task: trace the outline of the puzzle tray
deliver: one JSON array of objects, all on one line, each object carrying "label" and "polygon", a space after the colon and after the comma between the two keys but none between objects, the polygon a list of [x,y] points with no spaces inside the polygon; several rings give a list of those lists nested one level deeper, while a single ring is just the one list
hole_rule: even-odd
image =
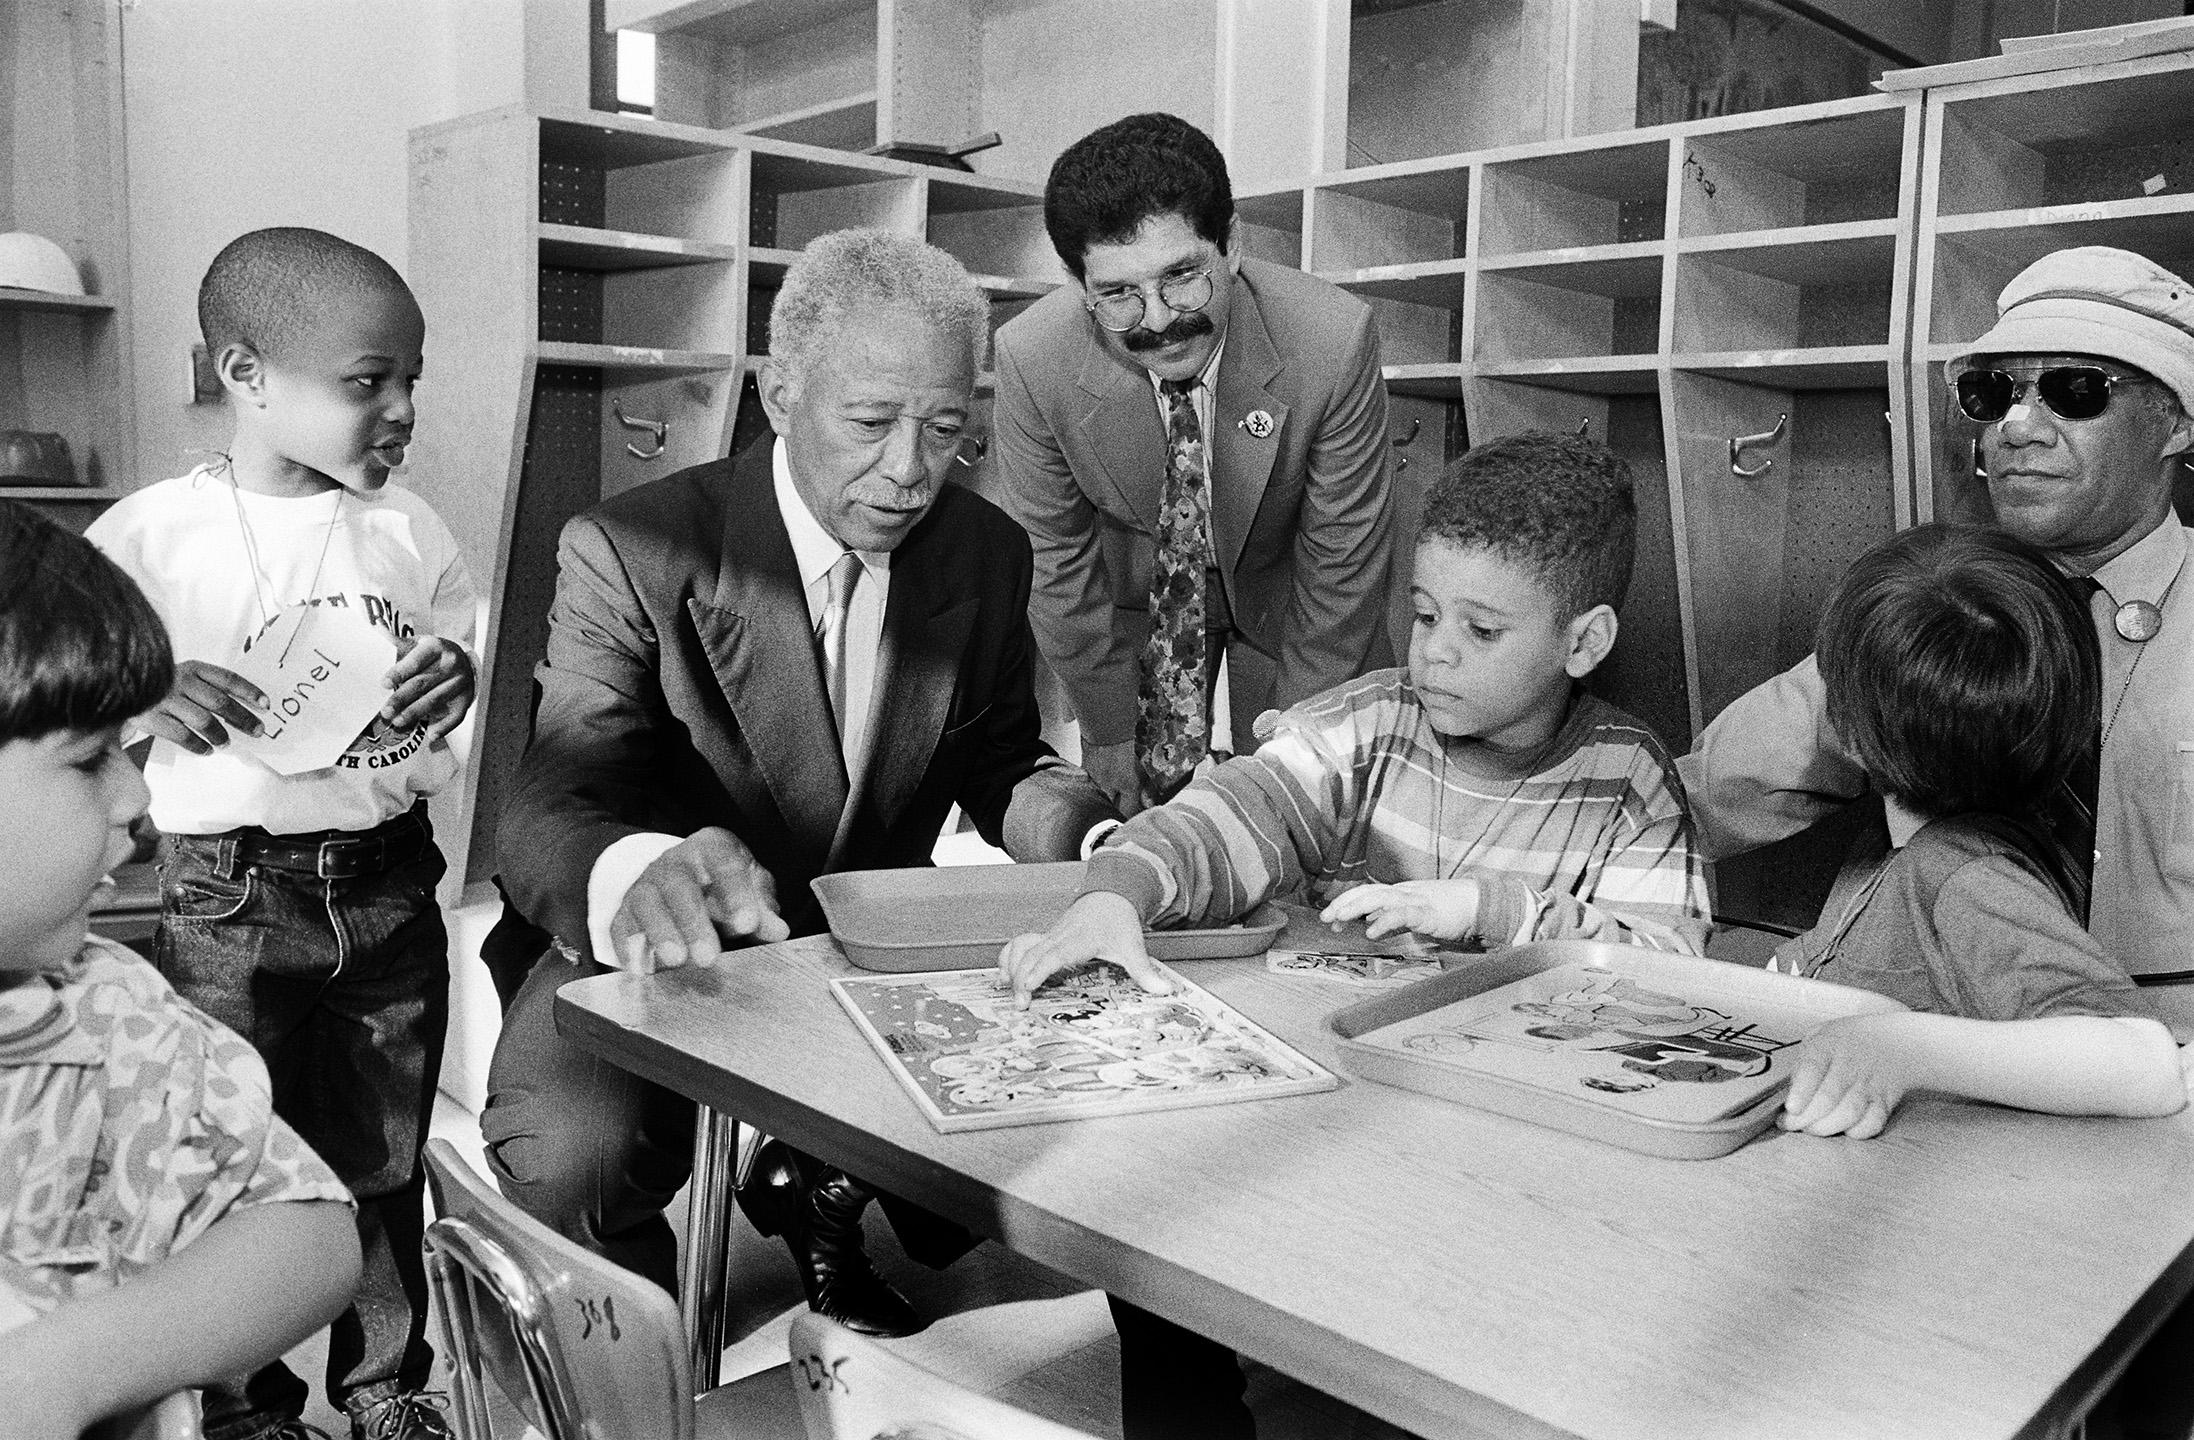
[{"label": "puzzle tray", "polygon": [[1785,1089],[1780,1084],[1747,1108],[1715,1122],[1690,1123],[1627,1115],[1593,1101],[1490,1074],[1468,1071],[1359,1042],[1357,1037],[1561,965],[1580,963],[1634,979],[1641,985],[1672,990],[1697,1003],[1722,1000],[1741,1010],[1749,1002],[1815,1017],[1816,1024],[1844,1016],[1901,1010],[1899,1002],[1870,992],[1721,961],[1587,941],[1543,941],[1498,951],[1419,982],[1346,1006],[1327,1017],[1345,1067],[1363,1078],[1447,1099],[1641,1152],[1675,1159],[1704,1159],[1730,1153],[1773,1123]]},{"label": "puzzle tray", "polygon": [[[1020,933],[1046,930],[1078,895],[1084,871],[1080,861],[1024,865],[956,866],[838,872],[811,881],[833,935],[854,965],[872,971],[913,972],[994,967],[1005,943]],[[1279,910],[1265,904],[1233,926],[1148,931],[1145,942],[1154,958],[1165,961],[1251,956],[1263,953],[1287,922]]]}]

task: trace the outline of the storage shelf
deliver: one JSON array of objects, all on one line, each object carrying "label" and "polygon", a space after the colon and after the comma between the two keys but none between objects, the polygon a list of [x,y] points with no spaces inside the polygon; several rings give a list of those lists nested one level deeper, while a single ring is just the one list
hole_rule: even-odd
[{"label": "storage shelf", "polygon": [[1452,400],[1461,398],[1463,381],[1468,368],[1458,363],[1409,364],[1382,366],[1382,376],[1390,393],[1434,399]]},{"label": "storage shelf", "polygon": [[1481,363],[1475,368],[1478,377],[1526,383],[1552,389],[1591,394],[1650,394],[1658,388],[1658,359],[1652,355],[1604,355],[1545,360]]},{"label": "storage shelf", "polygon": [[109,502],[124,498],[125,492],[111,488],[0,485],[0,499],[24,501],[64,501]]},{"label": "storage shelf", "polygon": [[533,353],[539,363],[593,368],[614,372],[641,372],[662,375],[710,373],[738,369],[742,360],[735,354],[613,345],[545,341],[534,344]]},{"label": "storage shelf", "polygon": [[1658,294],[1666,242],[1656,240],[1523,253],[1485,260],[1479,267],[1484,276],[1517,279],[1617,299]]},{"label": "storage shelf", "polygon": [[736,144],[713,132],[656,120],[614,116],[606,112],[590,112],[591,118],[585,120],[552,116],[541,117],[541,159],[554,163],[582,163],[614,169],[727,152]]},{"label": "storage shelf", "polygon": [[1310,186],[1318,192],[1345,195],[1400,209],[1433,216],[1459,217],[1468,205],[1472,176],[1468,165],[1445,157],[1428,161],[1405,162],[1313,176]]},{"label": "storage shelf", "polygon": [[876,144],[877,92],[870,90],[754,120],[735,127],[736,132],[835,149],[864,150]]},{"label": "storage shelf", "polygon": [[1837,284],[1878,278],[1886,280],[1894,263],[1896,242],[1895,220],[1759,231],[1678,241],[1678,253],[1749,273],[1803,285]]},{"label": "storage shelf", "polygon": [[1877,388],[1886,385],[1890,346],[1873,345],[1716,352],[1679,353],[1670,360],[1675,370],[1764,385],[1811,389]]},{"label": "storage shelf", "polygon": [[1354,293],[1440,308],[1459,309],[1463,305],[1467,264],[1464,260],[1447,260],[1318,272],[1321,278]]},{"label": "storage shelf", "polygon": [[1002,178],[977,181],[973,175],[937,169],[930,177],[928,209],[931,215],[952,214],[973,214],[1004,209],[1041,209],[1042,191],[1040,186]]},{"label": "storage shelf", "polygon": [[[749,373],[758,373],[771,357],[766,353],[749,353],[742,357],[740,363],[742,369]],[[974,387],[975,392],[979,394],[991,393],[994,389],[995,372],[983,371],[977,374]]]},{"label": "storage shelf", "polygon": [[74,296],[35,290],[0,287],[0,309],[71,313],[109,313],[116,309],[116,301],[104,296]]},{"label": "storage shelf", "polygon": [[[993,300],[1039,298],[1060,287],[1058,282],[1026,278],[971,274],[970,278]],[[787,267],[800,256],[800,251],[781,248],[756,246],[749,249],[750,274],[758,283],[773,284],[781,282]]]},{"label": "storage shelf", "polygon": [[605,9],[605,23],[608,30],[630,29],[659,34],[678,34],[722,45],[745,45],[808,29],[873,7],[877,0],[693,0],[667,5],[661,0],[610,0]]},{"label": "storage shelf", "polygon": [[725,262],[737,258],[736,247],[648,234],[542,222],[538,227],[539,253],[542,263],[572,269],[608,272]]}]

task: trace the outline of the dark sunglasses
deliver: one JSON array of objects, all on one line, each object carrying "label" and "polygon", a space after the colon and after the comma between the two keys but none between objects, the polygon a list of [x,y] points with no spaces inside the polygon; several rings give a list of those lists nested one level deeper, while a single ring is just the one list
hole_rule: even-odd
[{"label": "dark sunglasses", "polygon": [[2074,365],[2045,369],[2028,382],[2002,369],[1976,369],[1963,372],[1954,381],[1960,409],[1967,417],[1979,423],[1992,424],[2005,418],[2024,385],[2030,384],[2045,406],[2060,419],[2082,421],[2097,418],[2108,410],[2114,385],[2142,383],[2143,377],[2114,375],[2096,366]]}]

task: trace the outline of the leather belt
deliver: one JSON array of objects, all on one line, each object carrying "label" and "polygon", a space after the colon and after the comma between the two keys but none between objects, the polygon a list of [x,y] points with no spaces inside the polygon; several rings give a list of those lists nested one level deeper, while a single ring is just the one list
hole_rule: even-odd
[{"label": "leather belt", "polygon": [[404,864],[423,854],[432,843],[432,831],[423,817],[414,811],[366,832],[279,836],[251,827],[232,832],[237,862],[311,874],[322,879],[346,879],[382,873]]}]

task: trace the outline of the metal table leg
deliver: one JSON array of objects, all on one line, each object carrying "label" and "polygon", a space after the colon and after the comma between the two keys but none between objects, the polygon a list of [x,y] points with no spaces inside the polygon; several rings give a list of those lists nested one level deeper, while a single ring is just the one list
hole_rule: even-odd
[{"label": "metal table leg", "polygon": [[718,1387],[721,1355],[724,1348],[724,1307],[729,1233],[737,1175],[738,1121],[703,1104],[698,1107],[680,1287],[681,1318],[689,1338],[692,1382],[698,1395]]}]

